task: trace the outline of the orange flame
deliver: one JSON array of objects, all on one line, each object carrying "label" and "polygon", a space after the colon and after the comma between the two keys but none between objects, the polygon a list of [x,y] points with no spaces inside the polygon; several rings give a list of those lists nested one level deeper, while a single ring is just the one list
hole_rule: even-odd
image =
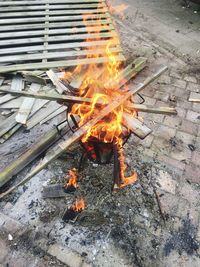
[{"label": "orange flame", "polygon": [[80,212],[85,209],[86,205],[84,199],[82,198],[78,199],[73,204],[71,208],[73,211]]},{"label": "orange flame", "polygon": [[[103,56],[109,60],[103,64],[90,64],[87,68],[80,65],[76,67],[73,73],[66,73],[66,77],[68,80],[75,75],[81,73],[84,67],[85,77],[79,89],[79,96],[93,99],[92,100],[92,104],[88,106],[88,103],[74,104],[71,110],[71,115],[78,115],[80,118],[79,125],[80,127],[90,120],[98,115],[102,108],[103,107],[96,102],[107,104],[113,101],[113,99],[123,94],[126,88],[117,91],[116,86],[123,77],[120,77],[120,71],[121,63],[117,61],[116,54],[112,48],[120,43],[118,35],[114,31],[110,30],[109,25],[105,24],[101,18],[95,21],[95,27],[97,28],[95,34],[96,38],[92,37],[92,40],[97,42],[102,40],[102,31],[107,31],[108,29],[112,37],[103,39],[105,45],[101,47],[101,52],[94,54],[97,50],[96,46],[89,46],[85,49],[88,51],[87,57],[97,58],[97,59]],[[129,132],[129,129],[122,126],[123,113],[125,110],[135,116],[135,112],[127,110],[126,103],[125,103],[110,113],[88,130],[86,134],[82,138],[81,142],[86,143],[90,137],[105,143],[114,143],[119,146],[120,154],[121,176],[123,180],[122,187],[136,181],[138,175],[134,174],[133,176],[125,178],[126,165],[124,163],[124,158],[122,150],[124,131]],[[88,33],[94,33],[94,27],[90,26],[92,21],[90,15],[84,14],[84,22],[87,29]],[[123,5],[113,9],[120,11],[125,10],[125,5]],[[90,36],[86,41],[91,42]]]},{"label": "orange flame", "polygon": [[66,183],[66,188],[68,188],[72,187],[77,188],[78,184],[77,186],[77,171],[74,167],[72,170],[69,170],[68,175],[69,176],[67,184]]}]

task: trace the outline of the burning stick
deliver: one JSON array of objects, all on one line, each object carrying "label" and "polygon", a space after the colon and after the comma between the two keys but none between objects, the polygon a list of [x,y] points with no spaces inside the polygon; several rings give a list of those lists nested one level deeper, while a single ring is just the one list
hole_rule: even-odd
[{"label": "burning stick", "polygon": [[[16,185],[12,187],[8,190],[0,195],[0,198],[2,198],[14,190],[28,181],[39,172],[44,168],[51,162],[64,152],[74,143],[81,139],[81,137],[85,134],[97,123],[107,115],[111,112],[119,107],[125,102],[133,95],[138,93],[157,78],[168,69],[164,66],[151,76],[147,78],[144,82],[134,86],[134,88],[123,95],[121,95],[113,99],[113,101],[99,112],[98,116],[97,116],[89,121],[84,125],[78,129],[75,133],[71,134],[67,140],[60,143],[53,149],[52,148],[51,154],[50,154],[43,159],[41,163],[40,163],[20,182]],[[118,87],[117,86],[116,90],[120,88]]]},{"label": "burning stick", "polygon": [[81,199],[77,199],[72,206],[68,209],[66,211],[63,216],[63,220],[66,222],[72,221],[76,220],[77,216],[84,210],[86,206],[85,202],[83,198],[79,198]]},{"label": "burning stick", "polygon": [[76,169],[74,167],[71,171],[70,169],[69,172],[66,178],[67,178],[67,181],[65,187],[65,192],[74,192],[78,186],[77,183],[77,178],[78,174]]}]

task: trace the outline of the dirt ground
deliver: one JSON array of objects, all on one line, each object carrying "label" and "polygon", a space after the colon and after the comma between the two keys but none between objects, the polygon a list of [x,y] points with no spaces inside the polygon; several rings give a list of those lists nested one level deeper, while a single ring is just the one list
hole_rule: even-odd
[{"label": "dirt ground", "polygon": [[[145,122],[154,132],[143,141],[132,135],[125,147],[126,161],[130,172],[134,170],[138,173],[138,182],[115,193],[111,191],[112,181],[113,163],[106,165],[97,165],[87,161],[79,175],[79,185],[78,190],[62,198],[54,199],[42,199],[42,189],[47,180],[50,183],[62,183],[68,170],[78,166],[81,154],[80,146],[71,154],[66,154],[56,160],[24,186],[0,202],[0,266],[14,267],[31,266],[35,267],[52,266],[65,266],[76,267],[83,266],[106,267],[181,267],[200,266],[200,215],[200,174],[199,170],[200,158],[200,107],[187,101],[190,92],[200,90],[200,67],[198,62],[200,45],[199,33],[200,23],[199,17],[200,11],[198,5],[184,6],[181,1],[143,1],[129,0],[125,1],[113,0],[112,3],[127,3],[129,7],[126,12],[125,18],[113,15],[120,34],[125,55],[128,60],[145,55],[148,59],[148,68],[136,79],[141,80],[164,63],[170,68],[161,78],[152,85],[147,87],[142,94],[145,98],[147,104],[158,106],[175,106],[178,112],[177,116],[168,117],[163,115],[141,114]],[[35,127],[31,132],[20,131],[0,147],[0,167],[6,166],[8,162],[16,158],[62,117],[52,121],[48,125]],[[76,198],[82,196],[86,200],[87,208],[79,215],[75,221],[66,223],[62,219],[64,212]],[[36,161],[15,177],[15,182],[20,180],[38,163]]]}]

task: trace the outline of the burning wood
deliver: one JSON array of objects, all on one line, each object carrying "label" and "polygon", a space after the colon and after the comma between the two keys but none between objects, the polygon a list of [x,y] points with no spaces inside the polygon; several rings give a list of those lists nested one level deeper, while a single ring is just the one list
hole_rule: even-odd
[{"label": "burning wood", "polygon": [[[146,59],[142,58],[137,59],[126,67],[124,69],[119,57],[118,50],[113,50],[113,46],[119,42],[117,34],[111,31],[110,34],[112,38],[109,38],[103,49],[94,52],[94,47],[88,46],[86,51],[87,59],[91,63],[87,67],[83,66],[81,57],[77,67],[71,72],[66,72],[62,80],[65,84],[69,84],[69,87],[64,85],[55,73],[51,70],[47,72],[50,79],[60,94],[48,94],[28,92],[20,92],[20,95],[52,100],[61,101],[65,103],[70,104],[69,109],[71,117],[78,117],[78,121],[75,124],[76,129],[73,133],[69,134],[67,140],[59,143],[44,158],[23,180],[0,196],[1,198],[11,192],[19,186],[24,184],[39,172],[76,142],[80,141],[87,151],[92,152],[94,156],[92,160],[96,160],[107,145],[108,151],[114,152],[114,157],[116,168],[114,171],[114,183],[113,188],[118,189],[135,182],[137,179],[137,175],[134,171],[131,176],[126,176],[126,170],[125,157],[123,153],[123,144],[132,132],[143,139],[152,131],[138,120],[138,110],[149,112],[167,114],[175,114],[175,110],[168,108],[156,108],[138,104],[131,103],[133,96],[138,93],[168,69],[164,66],[141,83],[134,85],[130,91],[126,83],[145,67]],[[73,206],[65,213],[64,218],[67,220],[75,215],[85,208],[83,199],[75,202]],[[68,180],[65,188],[69,191],[77,187],[77,174],[75,170],[70,170]],[[72,90],[71,81],[75,77],[80,77],[78,90]],[[84,15],[85,26],[90,34],[91,29],[87,23],[90,18],[88,15]],[[106,29],[107,25],[102,25],[100,17],[98,22],[100,28]],[[95,34],[97,37],[96,41],[102,37],[100,32]],[[59,95],[66,91],[72,95]],[[15,95],[19,95],[16,91],[9,92]],[[87,43],[92,40],[88,36]],[[102,55],[106,60],[102,61]],[[84,76],[82,76],[83,72],[84,67]]]},{"label": "burning wood", "polygon": [[85,202],[83,198],[79,198],[81,199],[77,199],[69,209],[68,208],[64,214],[63,219],[65,222],[74,221],[77,217],[86,207],[86,206]]},{"label": "burning wood", "polygon": [[78,174],[76,169],[74,167],[71,171],[70,169],[69,172],[66,178],[67,179],[65,187],[65,191],[68,192],[74,192],[78,186],[77,183],[77,178]]}]

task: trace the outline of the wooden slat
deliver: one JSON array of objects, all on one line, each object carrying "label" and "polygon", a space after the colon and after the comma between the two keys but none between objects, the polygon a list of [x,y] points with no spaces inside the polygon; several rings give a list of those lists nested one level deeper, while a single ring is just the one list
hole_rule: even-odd
[{"label": "wooden slat", "polygon": [[[45,16],[44,17],[40,17],[26,18],[8,19],[0,19],[0,25],[11,24],[26,23],[37,22],[35,23],[41,22],[45,22],[46,19]],[[55,16],[49,17],[49,21],[71,21],[84,20],[84,16],[80,15],[76,15],[72,16]],[[104,14],[90,15],[90,17],[89,17],[91,20],[94,19],[98,20],[102,18],[103,19],[105,19],[109,17],[107,14],[103,13]]]},{"label": "wooden slat", "polygon": [[[64,43],[60,43],[59,46],[60,49],[80,48],[93,47],[93,46],[97,48],[105,47],[108,43],[108,41],[102,40],[101,41],[81,42]],[[44,46],[45,45],[35,45],[33,46],[18,47],[10,48],[4,48],[0,49],[0,55],[5,54],[21,53],[38,51],[42,51],[45,49]],[[49,44],[48,47],[48,51],[58,50],[58,44]],[[119,43],[118,42],[111,39],[112,44],[113,42],[113,46],[115,45],[119,45]]]},{"label": "wooden slat", "polygon": [[[100,3],[95,4],[90,3],[86,4],[59,4],[49,5],[49,9],[51,10],[51,9],[55,10],[60,9],[77,9],[84,8],[84,9],[91,8],[89,9],[100,7],[106,7],[105,3]],[[21,11],[21,10],[25,11],[36,10],[44,10],[46,9],[46,5],[47,4],[43,3],[39,5],[33,5],[17,6],[1,7],[1,11],[6,12],[17,11]]]},{"label": "wooden slat", "polygon": [[39,1],[41,0],[19,1],[9,1],[5,0],[7,1],[0,1],[0,6],[15,5],[35,5],[49,3],[49,4],[53,4],[70,3],[92,3],[101,3],[106,1],[104,0],[72,0],[43,0]]},{"label": "wooden slat", "polygon": [[[43,63],[39,63],[23,64],[18,64],[10,66],[6,66],[0,67],[0,73],[4,73],[8,72],[22,70],[20,69],[27,70],[42,69],[46,69],[60,67],[68,67],[72,66],[88,64],[91,64],[98,63],[96,64],[108,62],[108,58],[106,57],[100,57],[98,58],[79,59],[71,60],[59,61]],[[116,56],[115,60],[118,61],[123,61],[125,60],[124,56],[120,55],[118,56]]]},{"label": "wooden slat", "polygon": [[108,11],[106,8],[94,9],[86,9],[88,10],[82,9],[73,9],[73,8],[70,10],[59,10],[53,11],[55,10],[45,11],[29,11],[11,12],[5,12],[2,14],[0,14],[0,18],[6,18],[10,17],[14,18],[21,17],[34,17],[48,15],[69,15],[74,14],[72,15],[93,14],[103,14]]},{"label": "wooden slat", "polygon": [[[24,99],[16,116],[16,120],[17,122],[22,124],[26,124],[27,118],[28,120],[29,114],[30,114],[35,101],[35,99],[31,98],[24,98]],[[41,86],[38,84],[34,83],[30,85],[30,90],[37,93],[39,90]]]},{"label": "wooden slat", "polygon": [[[46,34],[53,35],[68,34],[73,34],[93,32],[95,33],[96,32],[109,31],[114,29],[115,28],[111,25],[105,26],[106,27],[100,26],[83,27],[75,28],[71,28],[65,29],[67,28],[61,29],[48,29],[48,31],[44,30],[38,30],[32,31],[34,30],[28,31],[23,31],[13,32],[12,34],[12,38],[18,37],[31,36],[43,36]],[[9,38],[11,37],[11,33],[9,32],[5,33],[0,33],[0,38],[2,38],[4,39],[8,37]]]},{"label": "wooden slat", "polygon": [[[89,20],[86,22],[81,21],[61,22],[49,22],[49,28],[65,28],[65,29],[83,26],[85,27],[87,24],[87,27],[92,26],[99,26],[99,21],[97,20]],[[1,27],[0,28],[0,32],[4,32],[21,30],[36,29],[44,29],[46,24],[42,23],[33,24],[29,23],[30,24],[11,25],[4,25]],[[101,25],[104,25],[111,24],[111,19],[109,18],[105,19],[101,19]]]},{"label": "wooden slat", "polygon": [[151,129],[150,129],[140,121],[136,118],[132,116],[132,115],[125,112],[123,114],[123,124],[136,135],[140,138],[143,139],[149,135],[152,131]]},{"label": "wooden slat", "polygon": [[[72,40],[72,41],[77,40],[95,39],[102,38],[110,38],[117,37],[116,33],[114,32],[109,32],[105,33],[101,33],[97,34],[98,33],[84,34],[65,35],[53,36],[49,36],[48,38],[48,42],[53,42],[64,41],[66,42]],[[11,45],[18,45],[25,44],[30,43],[28,44],[38,43],[42,43],[46,40],[45,39],[44,37],[40,37],[36,38],[18,39],[13,39],[1,40],[0,42],[0,46]],[[59,46],[58,47],[59,49]]]},{"label": "wooden slat", "polygon": [[[96,59],[96,53],[101,54],[101,58],[98,58],[97,63],[101,63],[108,62],[108,57],[104,57],[105,52],[105,48],[111,40],[115,39],[112,47],[113,53],[117,53],[116,57],[118,61],[124,61],[124,57],[120,54],[121,50],[120,46],[116,46],[116,43],[119,43],[117,34],[114,30],[111,17],[108,12],[106,1],[102,0],[54,0],[6,1],[0,1],[0,64],[0,72],[41,69],[45,69],[57,67],[65,67],[74,66],[78,64],[92,64]],[[92,47],[91,51],[82,50],[88,47]],[[71,51],[67,51],[63,49],[71,49]],[[76,48],[80,48],[80,50],[73,50]]]},{"label": "wooden slat", "polygon": [[[49,59],[67,58],[73,57],[86,56],[93,55],[93,56],[101,54],[101,55],[106,54],[106,50],[104,49],[98,49],[96,50],[82,50],[78,51],[60,52],[46,53],[46,55],[39,53],[41,54],[28,55],[24,54],[22,55],[10,56],[0,57],[0,62],[7,62],[26,61],[35,61],[45,59]],[[117,47],[116,48],[112,48],[109,50],[113,53],[117,53],[122,52],[122,49]]]}]

